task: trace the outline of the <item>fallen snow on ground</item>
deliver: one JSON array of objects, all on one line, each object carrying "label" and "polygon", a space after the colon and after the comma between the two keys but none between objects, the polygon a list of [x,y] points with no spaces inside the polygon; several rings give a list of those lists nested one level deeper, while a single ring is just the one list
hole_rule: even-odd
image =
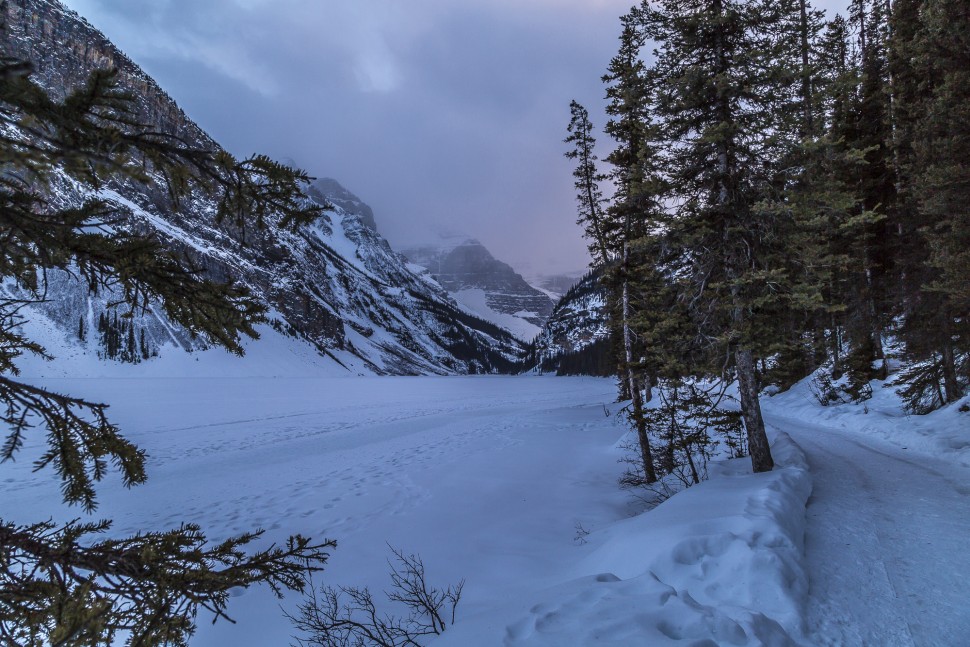
[{"label": "fallen snow on ground", "polygon": [[[794,644],[802,633],[802,610],[809,580],[801,565],[805,502],[812,488],[802,451],[784,434],[778,434],[773,449],[780,468],[768,474],[751,475],[749,460],[736,460],[717,465],[712,479],[673,497],[650,512],[610,524],[586,537],[594,547],[564,571],[575,579],[509,602],[503,609],[465,620],[435,645],[661,645],[672,644],[779,645]],[[512,624],[504,618],[519,616]]]},{"label": "fallen snow on ground", "polygon": [[[439,643],[465,646],[509,644],[584,645],[595,636],[611,644],[662,644],[688,637],[737,644],[783,643],[799,631],[799,601],[807,584],[797,562],[808,481],[796,448],[781,435],[776,445],[786,467],[771,474],[751,476],[747,461],[733,461],[708,483],[673,498],[652,512],[631,518],[630,496],[615,486],[620,472],[618,441],[626,432],[615,413],[613,381],[591,378],[479,377],[472,378],[138,379],[47,379],[39,382],[49,388],[111,403],[113,420],[149,454],[149,483],[126,492],[113,476],[101,486],[99,517],[113,518],[118,535],[197,521],[215,540],[258,527],[267,528],[266,541],[280,541],[295,532],[340,542],[318,584],[368,586],[377,593],[387,588],[388,544],[423,556],[431,584],[467,581],[457,623]],[[238,625],[201,618],[196,647],[287,645],[292,629],[268,590],[245,590],[229,605]],[[60,506],[58,485],[48,470],[32,475],[29,464],[40,448],[39,433],[13,464],[3,465],[4,489],[0,517],[20,521],[67,520],[80,512]],[[282,606],[293,612],[298,599],[290,596]]]},{"label": "fallen snow on ground", "polygon": [[[212,378],[267,377],[347,377],[372,374],[361,359],[347,351],[331,350],[324,356],[307,342],[281,333],[268,324],[255,326],[260,338],[256,340],[243,336],[240,341],[246,353],[242,358],[220,347],[188,352],[173,340],[159,348],[159,355],[136,365],[98,358],[99,343],[92,334],[86,343],[79,343],[43,313],[37,312],[21,325],[27,337],[40,343],[54,358],[51,362],[34,354],[26,354],[16,361],[23,379],[69,378],[176,378],[187,376]],[[276,312],[270,312],[270,319],[277,317]]]},{"label": "fallen snow on ground", "polygon": [[913,415],[906,412],[895,388],[887,382],[872,381],[873,398],[862,403],[821,406],[811,392],[809,379],[802,381],[786,392],[764,400],[769,409],[789,418],[809,421],[854,435],[885,440],[911,451],[955,462],[970,467],[970,412],[959,410],[970,404],[970,396],[928,415]]},{"label": "fallen snow on ground", "polygon": [[[340,542],[317,585],[369,586],[379,597],[387,587],[388,544],[423,557],[431,585],[467,581],[456,624],[433,644],[469,647],[503,645],[957,645],[970,633],[965,581],[970,573],[970,479],[963,442],[970,433],[970,415],[953,406],[922,419],[903,415],[896,400],[880,390],[868,406],[820,407],[803,384],[763,402],[777,468],[768,474],[751,474],[747,458],[713,465],[709,480],[646,512],[632,507],[630,496],[616,487],[627,432],[618,415],[613,380],[545,377],[303,378],[244,377],[244,370],[210,378],[134,377],[119,369],[113,377],[32,380],[54,390],[110,402],[113,419],[149,454],[149,483],[127,492],[113,475],[101,486],[99,517],[113,518],[118,536],[196,521],[216,540],[262,526],[267,544],[297,532]],[[192,645],[249,647],[288,644],[293,630],[268,590],[239,591],[228,609],[239,624],[201,622]],[[49,470],[31,474],[31,462],[42,447],[42,434],[35,434],[14,464],[4,464],[0,517],[13,521],[68,520],[81,514],[59,504],[59,487]],[[300,598],[288,596],[281,607],[293,612]],[[274,353],[286,350],[285,339],[277,339]]]},{"label": "fallen snow on ground", "polygon": [[806,452],[815,487],[809,502],[805,564],[812,577],[806,613],[807,643],[820,646],[869,645],[881,647],[967,645],[970,634],[970,600],[967,583],[970,572],[970,553],[965,548],[970,526],[970,412],[959,411],[966,399],[926,416],[906,416],[894,391],[873,382],[874,397],[865,404],[822,407],[814,401],[805,381],[786,393],[762,401],[771,427],[791,434]]}]

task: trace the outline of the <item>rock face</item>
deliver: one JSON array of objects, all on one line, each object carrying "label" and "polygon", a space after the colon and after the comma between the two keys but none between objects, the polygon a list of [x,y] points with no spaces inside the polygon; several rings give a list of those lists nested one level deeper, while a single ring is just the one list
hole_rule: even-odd
[{"label": "rock face", "polygon": [[599,273],[591,272],[565,293],[556,305],[553,312],[532,344],[527,367],[534,370],[553,371],[563,374],[612,375],[616,367],[611,351],[609,326],[605,292],[600,284]]},{"label": "rock face", "polygon": [[330,178],[322,178],[313,182],[309,188],[308,194],[312,197],[321,201],[327,201],[349,213],[357,215],[363,224],[376,233],[378,229],[372,208],[340,184],[337,180]]},{"label": "rock face", "polygon": [[[302,340],[336,361],[349,357],[369,371],[380,374],[457,373],[506,371],[522,354],[522,344],[505,331],[462,310],[439,285],[411,269],[403,256],[396,254],[370,224],[359,200],[346,192],[335,209],[301,231],[243,230],[215,221],[216,205],[210,196],[196,194],[174,206],[159,182],[142,184],[114,183],[97,195],[118,205],[128,216],[122,228],[154,235],[176,250],[184,253],[212,279],[244,283],[271,309],[274,327]],[[133,94],[140,121],[195,145],[216,148],[217,144],[182,112],[154,81],[88,23],[55,0],[10,0],[6,6],[5,53],[35,63],[34,79],[59,98],[83,82],[93,68],[116,67],[122,86]],[[39,306],[66,331],[96,330],[112,300],[111,295],[90,296],[77,282],[60,277],[52,302]],[[149,349],[172,343],[187,350],[199,344],[149,310],[133,333],[138,340],[144,331]],[[75,205],[92,196],[63,174],[55,179],[52,201],[61,206]],[[307,200],[324,201],[320,187],[307,187]]]},{"label": "rock face", "polygon": [[449,237],[434,245],[414,247],[401,250],[411,262],[427,269],[434,279],[458,301],[481,316],[509,329],[525,341],[531,340],[552,313],[554,302],[547,294],[533,287],[509,265],[498,260],[477,240],[461,237]]},{"label": "rock face", "polygon": [[6,53],[32,62],[36,69],[34,80],[42,84],[54,98],[63,98],[68,92],[84,83],[92,69],[117,69],[123,81],[123,85],[135,95],[136,115],[141,122],[155,125],[160,131],[178,136],[191,142],[215,144],[177,105],[158,85],[100,32],[93,27],[84,19],[55,0],[11,0],[0,5],[7,9],[4,16]]}]

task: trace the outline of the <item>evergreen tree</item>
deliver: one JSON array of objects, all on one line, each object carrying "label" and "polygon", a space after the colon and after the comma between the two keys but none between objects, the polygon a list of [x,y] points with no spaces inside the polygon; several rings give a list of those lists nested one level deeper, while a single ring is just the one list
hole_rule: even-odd
[{"label": "evergreen tree", "polygon": [[127,333],[125,348],[125,361],[132,363],[137,363],[139,359],[136,349],[135,325],[130,319],[126,321]]},{"label": "evergreen tree", "polygon": [[148,360],[152,355],[147,342],[146,337],[145,330],[143,327],[140,331],[139,342],[139,350],[142,360]]},{"label": "evergreen tree", "polygon": [[608,229],[616,232],[617,248],[614,252],[618,262],[603,275],[612,299],[613,320],[619,322],[619,334],[622,340],[621,372],[632,402],[632,420],[636,429],[646,483],[652,483],[657,480],[644,411],[644,391],[648,402],[652,396],[652,383],[656,378],[656,366],[638,359],[646,356],[634,336],[633,321],[632,287],[634,267],[646,268],[646,262],[633,256],[637,248],[635,242],[644,235],[648,226],[647,215],[658,211],[650,165],[654,158],[648,144],[647,88],[644,77],[645,67],[639,55],[646,41],[639,9],[635,9],[623,17],[619,51],[611,61],[603,81],[607,86],[607,113],[612,117],[605,128],[616,144],[608,159],[613,168],[612,179],[617,191],[607,214]]},{"label": "evergreen tree", "polygon": [[573,173],[577,195],[578,217],[577,223],[584,227],[586,237],[589,241],[590,254],[602,268],[611,265],[611,244],[604,220],[603,210],[605,201],[599,184],[606,179],[597,169],[596,142],[594,135],[594,127],[589,118],[588,111],[580,104],[574,100],[570,105],[571,120],[567,128],[569,135],[563,142],[574,146],[565,155],[568,159],[575,160],[577,165]]},{"label": "evergreen tree", "polygon": [[846,330],[853,347],[847,360],[852,381],[857,385],[864,385],[874,378],[885,378],[887,371],[883,337],[892,300],[894,228],[896,199],[891,130],[887,46],[887,18],[881,0],[852,0],[849,25],[855,28],[858,38],[858,68],[859,83],[844,132],[846,147],[862,152],[865,162],[853,175],[860,205],[843,229],[850,246],[846,256],[854,260],[848,268]]},{"label": "evergreen tree", "polygon": [[780,53],[783,42],[776,29],[782,16],[774,3],[743,3],[730,0],[667,0],[643,7],[648,36],[657,44],[653,81],[656,87],[654,113],[662,129],[664,166],[676,205],[666,243],[676,249],[678,286],[681,301],[688,304],[698,346],[707,347],[707,366],[713,371],[730,357],[738,377],[742,409],[754,471],[769,471],[773,465],[761,417],[755,357],[768,353],[779,334],[777,312],[785,306],[786,267],[785,234],[790,228],[790,215],[769,205],[777,202],[779,162],[790,151],[792,138],[787,128],[795,93],[787,89],[799,80]]},{"label": "evergreen tree", "polygon": [[776,4],[777,21],[768,24],[766,38],[768,51],[773,51],[772,63],[777,69],[774,108],[777,112],[775,153],[768,156],[777,160],[771,165],[761,201],[754,212],[774,221],[773,235],[782,242],[788,256],[785,271],[777,276],[781,308],[777,308],[778,330],[762,355],[762,363],[768,365],[760,377],[785,389],[824,362],[825,318],[823,297],[826,275],[825,249],[818,234],[821,224],[827,224],[834,207],[831,194],[833,178],[827,174],[827,157],[832,154],[830,142],[819,133],[824,129],[824,88],[820,78],[823,65],[819,44],[824,24],[821,13],[813,8],[807,0],[787,0]]},{"label": "evergreen tree", "polygon": [[[919,227],[917,241],[923,241],[926,260],[918,266],[919,288],[908,311],[906,330],[907,349],[913,358],[928,360],[931,368],[936,363],[943,386],[942,404],[960,399],[970,378],[970,362],[960,358],[970,351],[970,226],[970,146],[970,15],[964,2],[951,0],[926,0],[919,8],[916,29],[896,32],[900,58],[913,66],[908,85],[900,77],[900,112],[905,115],[906,146],[912,137],[912,165],[903,169]],[[915,8],[901,2],[896,23],[912,18]]]},{"label": "evergreen tree", "polygon": [[[970,174],[965,160],[970,156],[970,15],[960,0],[850,0],[847,20],[837,16],[827,24],[807,0],[663,0],[643,3],[622,18],[621,47],[606,76],[610,134],[616,146],[608,158],[615,195],[599,219],[611,265],[612,315],[624,352],[620,362],[666,384],[664,409],[675,410],[685,378],[735,370],[755,469],[770,468],[757,394],[763,379],[786,387],[830,360],[832,378],[848,378],[828,400],[863,399],[871,395],[870,381],[888,375],[887,335],[902,341],[910,364],[897,379],[912,411],[924,412],[961,397],[970,383],[970,234]],[[646,66],[640,51],[652,40],[655,63]],[[625,390],[640,391],[631,374]]]},{"label": "evergreen tree", "polygon": [[[603,272],[603,280],[609,295],[608,309],[611,313],[611,321],[618,322],[611,334],[622,338],[622,349],[619,361],[619,374],[624,382],[626,392],[632,401],[632,420],[637,430],[643,471],[648,482],[653,483],[656,479],[643,410],[643,398],[640,383],[635,374],[630,323],[628,281],[624,277],[629,271],[629,246],[631,214],[627,212],[625,226],[617,226],[615,218],[608,218],[603,207],[605,202],[598,184],[606,179],[596,168],[595,139],[592,134],[593,128],[585,108],[573,100],[571,104],[571,121],[568,128],[570,134],[565,141],[576,146],[566,153],[567,158],[577,160],[577,166],[574,173],[579,209],[579,223],[585,226],[591,253]],[[615,215],[615,210],[611,208],[611,215]],[[617,282],[617,273],[621,278]],[[622,248],[617,252],[617,245]]]},{"label": "evergreen tree", "polygon": [[[113,71],[95,71],[85,84],[57,103],[31,78],[31,64],[10,57],[0,51],[0,195],[2,246],[0,250],[0,275],[14,280],[36,300],[43,299],[45,269],[72,270],[91,290],[115,289],[132,310],[159,303],[170,319],[196,335],[241,354],[240,336],[253,336],[264,309],[245,288],[206,280],[181,257],[150,236],[108,233],[124,217],[112,203],[97,198],[67,209],[49,199],[50,183],[60,171],[93,193],[110,180],[150,183],[161,177],[175,203],[193,189],[218,196],[220,218],[239,226],[299,225],[320,214],[302,198],[300,187],[307,175],[258,156],[239,162],[224,151],[194,147],[134,119],[133,97],[119,88]],[[249,533],[212,546],[195,525],[119,539],[98,538],[110,528],[110,522],[56,524],[49,521],[24,525],[0,519],[0,642],[11,645],[106,645],[122,640],[139,645],[184,645],[192,633],[199,608],[224,618],[231,589],[264,582],[276,591],[304,588],[306,573],[320,569],[333,542],[316,543],[296,535],[283,546],[247,554],[246,549],[261,533]],[[42,346],[18,331],[20,303],[6,301],[0,305],[0,418],[10,429],[0,451],[0,460],[12,460],[36,427],[46,428],[48,449],[37,462],[37,469],[52,468],[61,481],[64,503],[96,509],[96,485],[114,465],[127,487],[145,482],[145,453],[124,438],[106,416],[106,406],[16,381],[18,356],[28,352],[47,356]],[[98,331],[109,336],[108,353],[119,350],[118,325],[102,313]]]}]

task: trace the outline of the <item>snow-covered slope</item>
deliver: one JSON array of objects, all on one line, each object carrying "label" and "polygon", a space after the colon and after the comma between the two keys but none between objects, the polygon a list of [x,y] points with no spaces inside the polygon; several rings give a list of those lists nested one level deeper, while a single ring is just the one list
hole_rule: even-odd
[{"label": "snow-covered slope", "polygon": [[377,233],[378,229],[373,209],[357,196],[351,192],[333,178],[320,178],[313,182],[308,192],[314,198],[321,199],[341,208],[346,212],[358,215],[364,225],[365,225]]},{"label": "snow-covered slope", "polygon": [[[521,353],[521,344],[506,331],[461,309],[438,284],[417,272],[360,218],[367,215],[347,203],[320,218],[314,225],[294,233],[251,228],[245,232],[215,220],[215,201],[204,195],[193,195],[175,208],[161,186],[130,183],[113,185],[99,195],[124,207],[129,215],[124,228],[154,235],[186,255],[212,279],[244,283],[275,312],[274,329],[307,344],[334,363],[346,365],[348,370],[388,374],[496,372],[508,369]],[[84,80],[88,71],[97,67],[117,67],[122,85],[133,93],[139,120],[198,145],[217,147],[145,73],[84,20],[54,0],[14,0],[7,5],[6,24],[9,53],[35,62],[35,77],[57,97]],[[80,285],[63,276],[54,278],[53,302],[43,307],[44,315],[81,341],[85,326],[89,337],[104,335],[103,314],[113,295],[92,296]],[[113,334],[122,336],[124,351],[130,351],[132,336],[137,353],[127,353],[129,359],[150,361],[155,352],[198,349],[199,345],[152,311],[140,317],[129,327],[108,313]],[[90,196],[65,176],[56,181],[54,202],[71,206]],[[320,193],[308,187],[308,200],[322,201]]]},{"label": "snow-covered slope", "polygon": [[556,305],[551,315],[530,347],[529,368],[537,367],[545,371],[558,371],[564,374],[586,374],[609,375],[614,368],[610,356],[609,329],[606,309],[606,295],[600,284],[598,272],[590,272],[566,292]]},{"label": "snow-covered slope", "polygon": [[563,274],[539,274],[525,275],[526,280],[533,286],[547,294],[557,302],[573,287],[580,282],[587,272],[578,272]]},{"label": "snow-covered slope", "polygon": [[554,303],[549,294],[532,286],[510,266],[498,260],[477,240],[459,235],[440,235],[438,240],[433,243],[405,248],[401,251],[413,263],[424,268],[467,310],[510,331],[519,339],[527,342],[536,336],[552,310]]}]

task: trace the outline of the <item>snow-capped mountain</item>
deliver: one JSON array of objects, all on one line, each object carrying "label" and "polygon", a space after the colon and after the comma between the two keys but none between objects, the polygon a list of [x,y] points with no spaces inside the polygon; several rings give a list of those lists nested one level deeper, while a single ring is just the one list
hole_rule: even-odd
[{"label": "snow-capped mountain", "polygon": [[553,312],[530,348],[529,368],[537,367],[545,371],[556,371],[562,374],[582,374],[611,375],[615,368],[610,352],[610,334],[606,309],[606,295],[597,272],[590,272],[564,294],[555,307]]},{"label": "snow-capped mountain", "polygon": [[[521,354],[522,344],[504,330],[461,309],[440,285],[416,270],[375,231],[372,214],[352,193],[333,200],[335,208],[301,231],[240,230],[229,224],[216,222],[214,199],[197,193],[175,206],[159,184],[115,183],[98,194],[128,211],[123,228],[154,235],[192,260],[211,279],[243,283],[271,309],[274,332],[303,342],[320,354],[356,372],[389,374],[494,372],[508,370]],[[58,99],[83,82],[92,68],[116,67],[122,86],[134,95],[137,119],[198,146],[219,146],[194,123],[158,85],[90,24],[55,0],[11,0],[6,6],[5,54],[32,61],[36,69],[33,78]],[[150,309],[131,319],[116,319],[110,294],[93,295],[67,275],[52,277],[51,301],[34,309],[83,349],[126,361],[150,361],[154,355],[198,349],[200,343],[172,326],[160,311]],[[78,204],[91,194],[64,174],[55,180],[52,201],[63,206]],[[334,188],[325,183],[307,188],[307,199],[323,203],[322,189]]]},{"label": "snow-capped mountain", "polygon": [[552,296],[556,302],[560,299],[573,287],[582,280],[586,273],[586,271],[564,274],[526,276],[530,284]]},{"label": "snow-capped mountain", "polygon": [[426,269],[435,280],[460,304],[473,313],[506,329],[523,341],[529,341],[535,337],[551,313],[555,302],[548,294],[532,286],[510,266],[494,258],[487,248],[475,239],[460,235],[443,234],[434,243],[404,248],[402,252],[411,262]]},{"label": "snow-capped mountain", "polygon": [[356,214],[360,218],[361,222],[373,231],[378,232],[376,221],[372,208],[333,178],[320,178],[313,182],[308,191],[309,195],[319,201],[326,202],[339,207],[348,213]]}]

